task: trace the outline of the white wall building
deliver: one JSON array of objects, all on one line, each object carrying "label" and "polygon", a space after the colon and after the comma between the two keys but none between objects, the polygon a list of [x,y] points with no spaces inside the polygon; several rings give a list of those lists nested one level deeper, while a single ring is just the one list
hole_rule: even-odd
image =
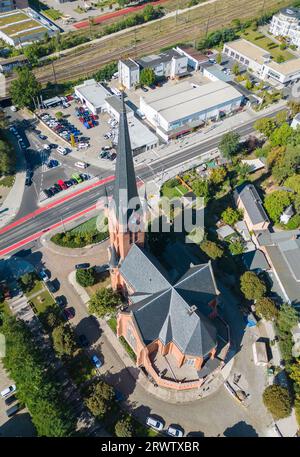
[{"label": "white wall building", "polygon": [[82,84],[77,86],[74,89],[76,95],[87,108],[95,115],[101,112],[107,106],[105,101],[106,97],[111,95],[109,91],[105,87],[99,83],[98,83],[93,79],[87,80]]},{"label": "white wall building", "polygon": [[281,10],[278,14],[274,15],[270,24],[269,30],[273,35],[277,36],[288,37],[290,40],[290,42],[298,47],[300,46],[300,10],[297,8],[288,7]]},{"label": "white wall building", "polygon": [[300,58],[291,59],[281,63],[277,63],[271,59],[271,54],[265,50],[244,39],[241,39],[224,44],[223,52],[233,59],[234,59],[247,67],[259,78],[266,81],[270,80],[277,83],[286,84],[300,79]]},{"label": "white wall building", "polygon": [[119,60],[118,65],[118,72],[119,82],[124,85],[127,89],[131,89],[135,88],[135,86],[139,84],[140,69],[138,64],[132,59],[129,59],[125,60]]},{"label": "white wall building", "polygon": [[232,86],[222,81],[213,82],[196,87],[187,81],[159,89],[140,97],[140,110],[146,117],[149,123],[156,129],[156,133],[166,141],[189,132],[191,130],[200,126],[209,120],[216,120],[221,116],[239,109],[244,96]]},{"label": "white wall building", "polygon": [[297,129],[300,124],[300,113],[298,113],[293,119],[291,125],[291,126],[293,129]]}]

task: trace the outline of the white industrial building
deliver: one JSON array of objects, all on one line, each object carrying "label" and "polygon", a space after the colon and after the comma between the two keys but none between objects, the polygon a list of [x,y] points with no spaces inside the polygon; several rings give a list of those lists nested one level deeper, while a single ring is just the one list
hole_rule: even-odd
[{"label": "white industrial building", "polygon": [[106,98],[112,94],[108,91],[105,87],[99,83],[98,83],[93,79],[85,80],[83,84],[79,85],[74,88],[75,94],[88,109],[94,114],[99,114],[102,110],[106,108]]},{"label": "white industrial building", "polygon": [[232,86],[222,81],[212,82],[199,86],[186,81],[165,87],[161,90],[154,91],[146,94],[140,98],[140,111],[145,115],[147,120],[155,129],[157,134],[166,141],[173,138],[180,136],[202,125],[209,120],[216,120],[225,115],[238,110],[243,99],[243,95]]},{"label": "white industrial building", "polygon": [[133,89],[140,83],[140,72],[145,68],[152,68],[157,78],[163,78],[163,77],[172,79],[179,78],[187,74],[188,60],[187,56],[179,53],[176,49],[172,49],[156,55],[149,55],[141,58],[135,61],[132,59],[120,60],[118,64],[119,82],[128,89]]},{"label": "white industrial building", "polygon": [[271,59],[271,53],[248,41],[243,39],[237,40],[224,44],[223,52],[233,59],[244,65],[252,71],[259,78],[266,81],[275,82],[283,84],[287,84],[300,79],[300,58],[291,59],[281,63],[278,63]]},{"label": "white industrial building", "polygon": [[270,24],[269,32],[275,36],[279,36],[286,37],[290,40],[290,43],[300,47],[300,10],[297,8],[288,7],[281,10],[278,14],[274,15]]}]

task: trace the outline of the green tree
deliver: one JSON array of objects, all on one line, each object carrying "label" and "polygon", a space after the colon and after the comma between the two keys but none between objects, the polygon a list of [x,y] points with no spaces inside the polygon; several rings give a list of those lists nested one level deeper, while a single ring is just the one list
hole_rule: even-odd
[{"label": "green tree", "polygon": [[283,418],[287,417],[291,414],[292,408],[292,401],[288,389],[284,387],[275,384],[267,387],[263,394],[263,402],[266,407],[272,415],[275,420],[283,419]]},{"label": "green tree", "polygon": [[275,305],[274,301],[269,298],[265,297],[262,297],[255,303],[256,313],[263,318],[267,320],[273,320],[277,319],[278,315],[278,310]]},{"label": "green tree", "polygon": [[62,324],[56,327],[55,327],[52,333],[53,346],[57,354],[61,357],[65,355],[69,356],[73,355],[76,348],[76,345],[73,331],[69,325],[64,325]]},{"label": "green tree", "polygon": [[271,193],[266,196],[264,201],[265,207],[270,217],[273,221],[277,223],[280,221],[280,217],[285,208],[289,206],[291,202],[291,197],[290,193],[286,191],[279,190]]},{"label": "green tree", "polygon": [[279,126],[286,123],[287,119],[287,114],[288,114],[286,110],[283,110],[276,114],[275,118],[276,120],[276,124]]},{"label": "green tree", "polygon": [[219,66],[222,62],[222,54],[223,53],[219,52],[216,57],[216,61],[218,65],[219,63]]},{"label": "green tree", "polygon": [[117,437],[132,437],[133,435],[133,428],[132,421],[130,416],[126,416],[118,421],[115,426],[115,433]]},{"label": "green tree", "polygon": [[226,210],[225,210],[222,212],[221,217],[224,223],[229,225],[233,225],[241,219],[242,219],[243,215],[243,212],[240,210],[236,210],[230,207],[227,207]]},{"label": "green tree", "polygon": [[105,415],[110,409],[115,395],[113,387],[109,385],[105,382],[100,380],[90,386],[88,394],[85,400],[87,406],[93,415],[100,419],[102,419]]},{"label": "green tree", "polygon": [[224,251],[223,250],[218,244],[212,241],[206,240],[200,244],[200,246],[201,250],[207,254],[207,256],[214,260],[222,257]]},{"label": "green tree", "polygon": [[291,116],[293,117],[300,112],[300,103],[292,100],[288,102],[288,108],[289,106]]},{"label": "green tree", "polygon": [[197,179],[192,182],[192,186],[191,186],[193,191],[197,197],[203,197],[206,202],[209,199],[210,195],[210,188],[209,183],[207,180],[203,179]]},{"label": "green tree", "polygon": [[31,272],[23,275],[19,278],[19,283],[23,291],[24,292],[28,292],[32,289],[33,289],[35,282],[37,278],[35,272]]},{"label": "green tree", "polygon": [[264,135],[268,138],[270,137],[273,132],[276,128],[276,124],[273,118],[263,118],[259,119],[255,122],[254,127],[255,129]]},{"label": "green tree", "polygon": [[222,183],[225,180],[227,173],[226,169],[223,167],[216,167],[218,168],[213,168],[211,172],[209,177],[210,181],[213,185],[218,185]]},{"label": "green tree", "polygon": [[291,138],[293,134],[293,130],[286,122],[284,123],[274,130],[270,137],[270,139],[272,146],[284,146],[288,144],[290,138]]},{"label": "green tree", "polygon": [[76,270],[76,280],[82,287],[86,287],[91,286],[95,284],[95,277],[94,268],[91,268],[87,269],[80,269]]},{"label": "green tree", "polygon": [[238,76],[240,73],[240,68],[237,62],[235,62],[232,67],[232,71],[235,76]]},{"label": "green tree", "polygon": [[117,308],[115,307],[121,304],[121,300],[119,294],[113,291],[112,289],[102,288],[103,289],[98,289],[90,299],[89,304],[89,311],[91,314],[95,314],[99,317],[104,317],[108,313],[112,313]]},{"label": "green tree", "polygon": [[253,86],[252,82],[248,79],[246,79],[245,82],[245,87],[247,90],[251,90],[253,87]]},{"label": "green tree", "polygon": [[257,300],[264,296],[267,290],[265,283],[253,272],[249,271],[246,271],[240,278],[240,288],[246,299],[251,300]]},{"label": "green tree", "polygon": [[296,173],[300,166],[300,144],[296,146],[288,145],[286,148],[285,153],[281,156],[280,160],[276,161],[276,162],[272,169],[272,174],[276,181],[280,183],[287,178],[292,175]]},{"label": "green tree", "polygon": [[153,69],[151,68],[145,68],[141,71],[140,76],[140,83],[142,86],[146,85],[147,86],[154,84],[156,77]]},{"label": "green tree", "polygon": [[299,387],[300,389],[300,360],[299,358],[290,366],[289,371],[289,376]]},{"label": "green tree", "polygon": [[283,185],[291,189],[296,193],[300,194],[300,174],[295,174],[286,179],[286,180]]},{"label": "green tree", "polygon": [[12,173],[15,167],[15,155],[13,152],[12,148],[6,141],[2,140],[0,140],[0,176],[4,175],[8,175]]},{"label": "green tree", "polygon": [[229,249],[232,255],[239,255],[243,254],[245,249],[244,244],[241,239],[237,239],[237,240],[230,242],[229,247]]},{"label": "green tree", "polygon": [[279,64],[284,62],[285,60],[284,56],[281,54],[280,54],[275,58],[277,59],[275,59],[278,64],[279,62]]},{"label": "green tree", "polygon": [[233,155],[237,153],[240,147],[240,137],[238,133],[234,132],[229,132],[225,134],[224,134],[219,145],[219,149],[225,158],[229,158],[233,156]]},{"label": "green tree", "polygon": [[280,332],[282,332],[286,333],[290,332],[293,327],[298,323],[299,317],[297,310],[291,305],[286,303],[281,306],[281,307],[279,311],[277,322],[277,326]]},{"label": "green tree", "polygon": [[145,23],[146,22],[151,21],[149,20],[154,19],[156,13],[154,7],[150,4],[151,5],[146,5],[142,12]]},{"label": "green tree", "polygon": [[27,66],[18,68],[17,73],[17,79],[13,80],[10,87],[10,93],[12,100],[13,104],[21,108],[26,107],[30,108],[34,108],[34,99],[41,94],[41,84],[37,80],[34,74],[30,70]]}]

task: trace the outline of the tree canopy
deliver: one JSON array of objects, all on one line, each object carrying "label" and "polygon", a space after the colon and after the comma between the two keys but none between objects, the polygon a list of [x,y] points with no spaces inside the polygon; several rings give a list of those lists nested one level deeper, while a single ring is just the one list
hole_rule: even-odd
[{"label": "tree canopy", "polygon": [[226,158],[230,158],[231,157],[237,153],[240,147],[240,137],[238,133],[234,132],[229,132],[225,134],[224,134],[219,145],[219,149],[224,157]]},{"label": "tree canopy", "polygon": [[118,421],[115,426],[115,433],[117,437],[132,437],[133,435],[133,429],[132,420],[130,416],[126,416]]},{"label": "tree canopy", "polygon": [[224,251],[223,250],[218,244],[212,241],[206,240],[205,239],[200,245],[201,250],[207,254],[207,256],[214,260],[218,258],[222,257]]},{"label": "tree canopy", "polygon": [[34,108],[34,99],[40,94],[41,90],[41,84],[37,80],[35,76],[30,69],[26,66],[18,68],[17,73],[17,79],[13,80],[10,87],[10,96],[11,94],[13,104],[21,108],[26,107],[30,108]]},{"label": "tree canopy", "polygon": [[221,217],[224,223],[229,225],[233,225],[240,220],[243,216],[243,212],[240,210],[236,210],[231,207],[228,207],[222,212]]},{"label": "tree canopy", "polygon": [[93,415],[100,419],[102,419],[112,406],[113,398],[114,400],[115,395],[113,387],[109,385],[105,382],[101,380],[99,380],[92,384],[89,388],[88,394],[85,399],[86,406],[87,406]]},{"label": "tree canopy", "polygon": [[284,387],[275,384],[267,387],[263,394],[263,400],[264,404],[269,411],[272,415],[275,420],[282,419],[289,416],[292,410],[292,401],[288,389]]},{"label": "tree canopy", "polygon": [[143,85],[149,86],[153,84],[154,84],[156,77],[153,69],[151,68],[143,68],[140,74],[140,84]]},{"label": "tree canopy", "polygon": [[82,287],[86,287],[91,286],[95,284],[95,277],[94,268],[91,268],[87,269],[80,269],[76,270],[76,280]]},{"label": "tree canopy", "polygon": [[72,356],[76,348],[74,333],[70,326],[66,324],[65,325],[61,324],[54,328],[52,334],[53,346],[55,350],[59,357],[66,355],[68,356]]},{"label": "tree canopy", "polygon": [[257,300],[264,296],[267,290],[265,283],[253,272],[249,271],[247,271],[241,276],[240,280],[240,284],[241,290],[247,300]]},{"label": "tree canopy", "polygon": [[3,175],[7,175],[12,173],[14,169],[15,165],[15,155],[13,151],[11,146],[5,141],[1,139],[0,140],[0,177]]},{"label": "tree canopy", "polygon": [[278,316],[278,310],[275,305],[274,301],[269,298],[265,297],[261,297],[255,304],[256,312],[258,315],[267,320],[275,320]]},{"label": "tree canopy", "polygon": [[94,295],[90,298],[89,305],[89,311],[91,314],[95,314],[99,317],[104,317],[107,313],[111,313],[116,310],[116,306],[120,305],[121,303],[120,295],[111,289],[106,288],[102,288],[97,290]]},{"label": "tree canopy", "polygon": [[266,196],[264,201],[265,207],[270,217],[273,221],[278,223],[280,221],[280,217],[285,208],[289,206],[291,202],[291,196],[289,192],[281,190],[278,190],[271,193]]}]

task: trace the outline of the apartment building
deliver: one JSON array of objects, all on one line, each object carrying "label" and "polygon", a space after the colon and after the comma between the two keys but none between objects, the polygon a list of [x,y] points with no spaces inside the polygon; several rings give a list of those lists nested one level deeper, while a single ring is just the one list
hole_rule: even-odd
[{"label": "apartment building", "polygon": [[281,10],[278,14],[274,15],[270,24],[269,32],[276,36],[280,36],[289,38],[291,43],[300,48],[300,9],[296,8],[292,8],[288,7]]}]

